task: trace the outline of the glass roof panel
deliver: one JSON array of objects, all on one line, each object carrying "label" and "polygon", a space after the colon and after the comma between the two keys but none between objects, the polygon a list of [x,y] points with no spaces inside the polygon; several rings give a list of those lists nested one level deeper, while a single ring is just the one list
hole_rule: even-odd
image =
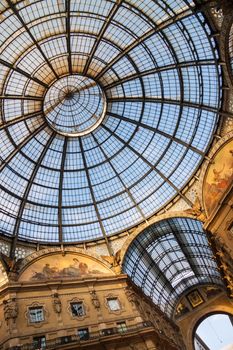
[{"label": "glass roof panel", "polygon": [[170,317],[181,294],[185,292],[188,288],[203,283],[208,283],[222,285],[221,277],[212,252],[208,244],[206,234],[203,230],[201,222],[192,219],[184,218],[171,218],[154,224],[142,231],[133,241],[130,245],[124,258],[123,265],[123,271],[128,274],[135,284],[141,288],[160,308],[164,312]]},{"label": "glass roof panel", "polygon": [[2,195],[0,201],[0,230],[5,235],[30,241],[57,242],[78,242],[87,240],[102,239],[127,229],[144,221],[176,197],[198,168],[206,153],[216,128],[221,100],[221,74],[215,40],[210,36],[211,30],[202,14],[193,11],[194,2],[182,0],[137,1],[85,0],[13,1],[1,1],[0,10],[0,140],[1,145],[0,162]]}]

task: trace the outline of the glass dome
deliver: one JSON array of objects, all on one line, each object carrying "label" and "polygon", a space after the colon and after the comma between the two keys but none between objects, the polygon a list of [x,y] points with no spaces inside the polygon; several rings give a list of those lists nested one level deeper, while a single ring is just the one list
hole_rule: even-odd
[{"label": "glass dome", "polygon": [[3,0],[0,5],[0,46],[1,121],[0,128],[1,170],[0,229],[2,234],[23,240],[55,243],[64,242],[78,242],[104,238],[130,228],[152,216],[176,196],[181,195],[181,190],[194,174],[206,154],[216,127],[221,100],[221,73],[217,48],[209,26],[202,14],[197,12],[193,1],[181,0],[128,0],[122,1],[96,0],[50,0],[46,1],[32,0],[17,1]]}]

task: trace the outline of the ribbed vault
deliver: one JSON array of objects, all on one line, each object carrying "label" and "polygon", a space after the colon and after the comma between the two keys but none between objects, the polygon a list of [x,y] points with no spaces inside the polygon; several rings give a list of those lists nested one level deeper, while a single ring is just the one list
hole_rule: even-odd
[{"label": "ribbed vault", "polygon": [[14,246],[18,239],[39,242],[61,243],[76,242],[107,238],[144,221],[163,207],[176,196],[182,196],[188,204],[192,204],[181,191],[195,172],[205,156],[216,128],[221,99],[221,73],[217,46],[208,23],[192,1],[184,0],[175,1],[101,0],[76,0],[20,1],[2,0],[0,6],[0,44],[1,48],[0,65],[0,147],[1,151],[0,180],[1,197],[0,202],[1,219],[0,226],[1,233],[14,238]]},{"label": "ribbed vault", "polygon": [[206,284],[223,285],[219,271],[212,251],[208,243],[207,237],[202,227],[202,223],[194,219],[182,218],[171,218],[154,224],[142,231],[134,240],[130,245],[125,255],[123,263],[123,272],[127,273],[134,283],[141,288],[143,292],[151,298],[157,306],[171,318],[175,307],[182,293],[196,285]]}]

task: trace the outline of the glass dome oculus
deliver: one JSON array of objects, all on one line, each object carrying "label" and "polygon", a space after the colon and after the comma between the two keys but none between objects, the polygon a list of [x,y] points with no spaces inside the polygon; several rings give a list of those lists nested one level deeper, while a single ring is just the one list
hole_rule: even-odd
[{"label": "glass dome oculus", "polygon": [[97,83],[91,78],[79,75],[74,75],[61,78],[51,85],[45,96],[43,108],[44,114],[47,121],[52,128],[60,134],[73,137],[86,135],[98,127],[104,118],[106,110],[106,101],[105,94]]}]

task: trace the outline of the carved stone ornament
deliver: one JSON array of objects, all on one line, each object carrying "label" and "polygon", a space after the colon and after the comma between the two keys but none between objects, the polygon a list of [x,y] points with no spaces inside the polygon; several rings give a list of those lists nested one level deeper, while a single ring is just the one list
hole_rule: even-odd
[{"label": "carved stone ornament", "polygon": [[125,288],[125,293],[128,300],[132,305],[134,305],[138,306],[139,304],[138,297],[135,292],[134,292],[132,288],[128,287]]},{"label": "carved stone ornament", "polygon": [[52,296],[53,300],[53,308],[55,312],[55,313],[60,314],[62,310],[62,306],[61,301],[59,297],[58,293],[54,293]]},{"label": "carved stone ornament", "polygon": [[92,291],[90,291],[91,298],[93,306],[97,309],[100,309],[100,302],[98,296],[96,295],[96,291],[94,290]]},{"label": "carved stone ornament", "polygon": [[5,300],[3,301],[4,309],[4,318],[7,324],[10,322],[8,321],[12,319],[14,324],[18,315],[18,306],[15,298],[11,298],[13,299]]},{"label": "carved stone ornament", "polygon": [[21,264],[21,263],[23,259],[18,259],[17,261],[15,257],[12,259],[6,255],[1,252],[0,251],[1,260],[3,261],[6,268],[6,270],[8,273],[13,272],[17,274],[18,274]]},{"label": "carved stone ornament", "polygon": [[203,222],[205,222],[207,218],[206,219],[206,215],[204,209],[202,209],[201,203],[199,198],[197,196],[193,204],[192,208],[188,209],[185,210],[185,213],[192,215],[197,219]]},{"label": "carved stone ornament", "polygon": [[120,250],[118,251],[117,251],[115,255],[111,256],[101,256],[102,259],[107,262],[111,265],[112,265],[113,269],[116,273],[120,273],[121,271],[121,266],[120,268],[121,262],[121,250]]}]

